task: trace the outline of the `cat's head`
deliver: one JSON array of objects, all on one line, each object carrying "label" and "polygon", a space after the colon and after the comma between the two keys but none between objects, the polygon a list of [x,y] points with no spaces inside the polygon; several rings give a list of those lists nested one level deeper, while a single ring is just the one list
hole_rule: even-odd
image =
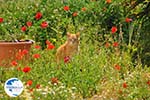
[{"label": "cat's head", "polygon": [[67,35],[67,42],[70,44],[78,44],[79,42],[80,33],[79,32],[75,34],[72,34],[68,32]]}]

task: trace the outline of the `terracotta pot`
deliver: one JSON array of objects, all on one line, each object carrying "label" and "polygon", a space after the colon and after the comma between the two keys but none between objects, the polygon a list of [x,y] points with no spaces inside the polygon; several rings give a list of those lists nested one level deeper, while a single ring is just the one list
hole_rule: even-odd
[{"label": "terracotta pot", "polygon": [[[19,62],[21,61],[25,63],[26,63],[26,62],[29,57],[29,52],[32,44],[33,43],[29,41],[27,42],[23,41],[25,42],[0,42],[0,66],[8,67],[12,66],[11,63],[11,62],[15,60],[16,61],[20,60],[19,61]],[[23,51],[28,51],[28,54],[27,52],[23,52],[27,54],[22,54]],[[19,57],[20,55],[20,59]]]}]

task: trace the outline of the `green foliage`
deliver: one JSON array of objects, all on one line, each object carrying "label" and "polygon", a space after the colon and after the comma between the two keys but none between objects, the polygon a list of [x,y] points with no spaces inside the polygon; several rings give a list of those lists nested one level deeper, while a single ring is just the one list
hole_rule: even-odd
[{"label": "green foliage", "polygon": [[[116,97],[122,99],[140,99],[149,98],[149,85],[146,83],[149,79],[149,68],[145,67],[144,69],[139,65],[134,67],[129,53],[123,51],[123,50],[119,49],[119,52],[116,48],[112,48],[111,47],[112,51],[108,48],[101,47],[97,47],[99,42],[95,41],[94,45],[92,41],[84,42],[90,39],[86,36],[85,32],[80,45],[80,50],[79,54],[75,56],[67,63],[62,62],[59,66],[56,64],[55,59],[54,52],[55,54],[55,49],[51,50],[47,50],[35,49],[33,45],[32,49],[31,58],[31,62],[26,65],[30,67],[31,71],[27,73],[22,72],[23,69],[25,66],[18,62],[18,65],[11,68],[7,68],[1,67],[0,76],[1,74],[1,81],[0,86],[2,94],[0,98],[5,99],[3,98],[8,98],[4,92],[3,85],[6,80],[11,77],[16,77],[23,81],[25,87],[24,92],[17,98],[23,98],[27,99],[31,98],[38,99],[38,98],[45,99],[57,100],[61,99],[64,100],[68,100],[72,99],[74,100],[78,99],[79,100],[84,98],[88,98],[96,94],[103,95],[101,96],[108,99]],[[57,84],[52,84],[51,78],[55,78],[59,79]],[[33,84],[30,86],[26,85],[28,80],[32,80]],[[33,54],[39,54],[41,58],[34,58]],[[127,82],[127,88],[123,88],[122,85],[125,82]],[[116,69],[115,66],[117,63],[122,69]],[[36,87],[37,84],[40,84],[40,88],[38,90]],[[17,70],[20,66],[22,70],[18,70]],[[33,92],[29,92],[32,88]],[[121,93],[118,91],[122,91]]]}]

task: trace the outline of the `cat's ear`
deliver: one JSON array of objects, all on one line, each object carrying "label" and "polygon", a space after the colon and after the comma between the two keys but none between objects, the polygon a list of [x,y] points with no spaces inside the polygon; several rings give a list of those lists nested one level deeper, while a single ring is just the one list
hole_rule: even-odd
[{"label": "cat's ear", "polygon": [[79,31],[77,34],[76,32],[76,36],[79,38],[80,35]]},{"label": "cat's ear", "polygon": [[67,37],[70,37],[71,34],[68,32],[67,33]]}]

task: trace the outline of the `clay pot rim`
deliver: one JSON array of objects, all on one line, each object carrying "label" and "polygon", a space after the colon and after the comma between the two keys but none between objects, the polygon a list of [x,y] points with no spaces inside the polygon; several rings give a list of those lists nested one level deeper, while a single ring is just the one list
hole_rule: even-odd
[{"label": "clay pot rim", "polygon": [[16,41],[18,42],[12,41],[0,41],[0,45],[1,45],[14,44],[14,45],[17,44],[33,44],[33,41],[28,40],[26,41]]},{"label": "clay pot rim", "polygon": [[34,44],[31,42],[0,42],[0,45],[11,44]]}]

